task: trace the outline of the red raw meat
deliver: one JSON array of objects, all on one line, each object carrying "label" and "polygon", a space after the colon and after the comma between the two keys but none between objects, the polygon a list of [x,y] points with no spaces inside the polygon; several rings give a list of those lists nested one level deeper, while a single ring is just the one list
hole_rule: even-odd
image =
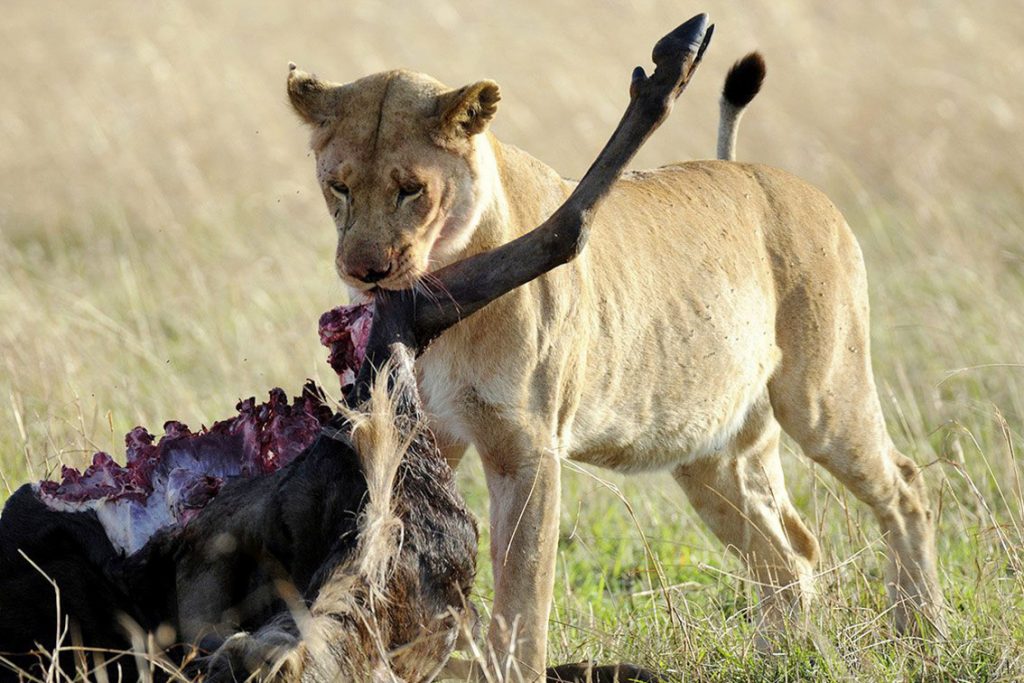
[{"label": "red raw meat", "polygon": [[[236,404],[237,415],[194,433],[182,422],[168,421],[158,442],[144,427],[137,427],[126,435],[126,465],[119,465],[108,453],[98,452],[84,472],[66,466],[62,468],[60,481],[42,481],[36,486],[40,500],[52,509],[62,511],[95,510],[113,544],[129,554],[141,548],[154,533],[169,526],[186,524],[216,495],[228,480],[264,476],[288,464],[312,443],[333,414],[322,390],[313,382],[308,380],[301,394],[290,403],[283,389],[272,389],[266,402],[258,404],[251,397]],[[336,308],[320,317],[320,340],[331,350],[329,361],[344,389],[353,383],[366,349],[373,312],[372,304],[366,303]]]}]

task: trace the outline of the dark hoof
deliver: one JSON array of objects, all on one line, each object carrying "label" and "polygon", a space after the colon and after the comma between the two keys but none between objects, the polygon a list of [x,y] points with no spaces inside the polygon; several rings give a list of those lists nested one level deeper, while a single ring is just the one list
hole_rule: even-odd
[{"label": "dark hoof", "polygon": [[652,59],[657,65],[666,60],[676,59],[678,55],[700,53],[707,47],[705,39],[709,28],[709,18],[706,12],[693,17],[682,24],[658,41],[653,50]]},{"label": "dark hoof", "polygon": [[611,665],[598,666],[592,663],[583,662],[574,664],[566,664],[549,668],[546,673],[546,683],[660,683],[665,680],[658,674],[629,663],[622,663]]}]

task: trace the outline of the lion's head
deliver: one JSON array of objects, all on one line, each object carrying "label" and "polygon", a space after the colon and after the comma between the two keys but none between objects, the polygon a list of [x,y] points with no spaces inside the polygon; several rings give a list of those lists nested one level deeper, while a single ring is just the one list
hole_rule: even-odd
[{"label": "lion's head", "polygon": [[316,156],[316,175],[338,231],[336,263],[339,276],[350,286],[363,292],[376,287],[395,289],[407,288],[426,272],[453,259],[467,245],[489,197],[487,161],[480,153],[488,146],[479,139],[494,115],[500,95],[496,84],[485,80],[453,91],[425,75],[400,70],[378,73],[344,85],[325,82],[292,66],[288,80],[289,99],[301,118],[313,128],[311,145]]}]

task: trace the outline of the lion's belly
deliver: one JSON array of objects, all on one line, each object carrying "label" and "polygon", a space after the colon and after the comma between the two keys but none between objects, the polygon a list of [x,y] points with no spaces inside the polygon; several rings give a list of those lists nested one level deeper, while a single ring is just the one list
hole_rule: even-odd
[{"label": "lion's belly", "polygon": [[[708,288],[703,293],[714,305],[695,295],[663,298],[654,310],[609,303],[609,316],[559,337],[564,352],[550,354],[566,361],[550,365],[548,374],[529,367],[526,357],[517,360],[494,352],[482,338],[474,345],[457,333],[420,359],[421,387],[426,408],[437,428],[461,441],[472,442],[479,447],[513,451],[526,444],[560,453],[574,460],[621,471],[659,470],[724,448],[743,425],[751,406],[764,396],[766,385],[778,361],[774,330],[774,302],[755,287],[744,293],[730,287],[727,298]],[[548,394],[541,386],[560,387],[552,401],[529,400],[539,392]],[[550,406],[550,413],[542,414],[534,410],[539,402]]]},{"label": "lion's belly", "polygon": [[663,468],[723,449],[742,426],[752,405],[764,396],[767,383],[778,361],[774,330],[774,307],[771,300],[753,291],[734,295],[727,303],[709,309],[694,305],[694,299],[677,300],[675,310],[659,318],[634,321],[632,345],[612,338],[619,329],[594,340],[590,345],[578,402],[565,436],[566,453],[575,460],[623,471]]},{"label": "lion's belly", "polygon": [[[565,440],[567,455],[574,460],[623,472],[661,469],[690,461],[725,449],[743,425],[751,408],[764,394],[769,372],[763,372],[737,376],[713,392],[704,390],[702,374],[684,368],[677,374],[666,372],[662,382],[652,387],[634,403],[617,403],[613,397],[599,397],[580,407],[573,422],[573,428]],[[682,394],[680,387],[692,388],[692,393]]]}]

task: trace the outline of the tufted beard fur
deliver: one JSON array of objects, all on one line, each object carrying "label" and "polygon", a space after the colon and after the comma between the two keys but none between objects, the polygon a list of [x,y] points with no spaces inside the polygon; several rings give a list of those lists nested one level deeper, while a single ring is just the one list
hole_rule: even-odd
[{"label": "tufted beard fur", "polygon": [[[279,617],[254,633],[229,638],[209,660],[211,674],[226,668],[248,671],[280,681],[409,681],[430,680],[449,658],[461,630],[476,618],[467,601],[475,570],[476,528],[453,487],[453,478],[419,416],[410,356],[398,352],[377,375],[368,401],[357,407],[340,410],[348,426],[341,436],[353,444],[366,480],[366,501],[357,522],[359,540],[354,550],[338,563],[329,563],[316,597],[307,610],[299,609]],[[445,576],[429,576],[441,567]]]}]

